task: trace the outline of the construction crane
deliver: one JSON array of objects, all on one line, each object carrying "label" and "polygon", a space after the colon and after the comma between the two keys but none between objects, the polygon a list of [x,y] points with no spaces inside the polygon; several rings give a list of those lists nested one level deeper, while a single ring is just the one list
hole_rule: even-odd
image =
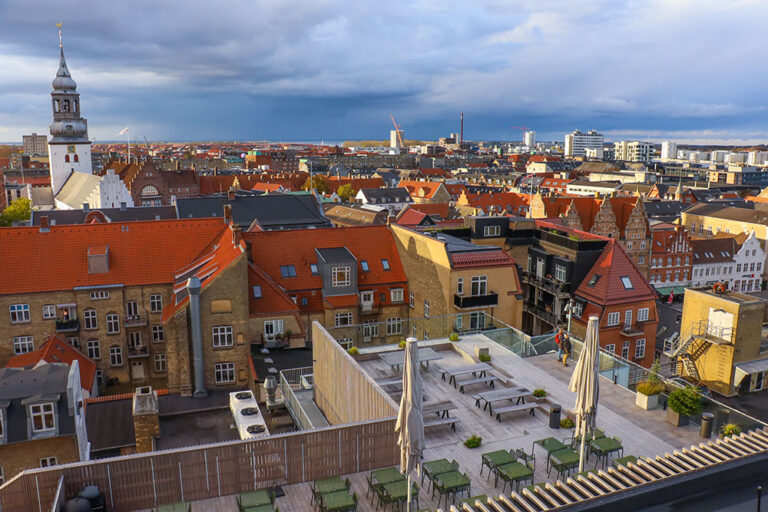
[{"label": "construction crane", "polygon": [[514,129],[518,129],[522,130],[522,136],[521,141],[524,141],[525,139],[525,132],[529,130],[529,128],[527,127],[521,126],[523,127],[517,126],[513,126],[510,128]]},{"label": "construction crane", "polygon": [[398,124],[396,122],[393,116],[390,113],[390,117],[395,128],[396,134],[401,148],[405,148],[404,139],[403,141],[402,134],[402,130]]}]

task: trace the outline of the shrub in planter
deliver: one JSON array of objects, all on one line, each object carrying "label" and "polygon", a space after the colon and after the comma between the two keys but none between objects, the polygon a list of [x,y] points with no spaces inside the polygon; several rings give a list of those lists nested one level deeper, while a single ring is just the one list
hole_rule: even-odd
[{"label": "shrub in planter", "polygon": [[739,425],[731,423],[722,425],[720,429],[720,434],[723,438],[735,436],[739,435],[743,431]]},{"label": "shrub in planter", "polygon": [[459,335],[456,333],[451,333],[449,336],[449,341],[454,342],[459,341]]},{"label": "shrub in planter", "polygon": [[658,405],[658,395],[666,389],[666,387],[659,376],[660,364],[657,358],[653,364],[646,380],[642,381],[637,384],[636,405],[646,410],[655,409]]},{"label": "shrub in planter", "polygon": [[532,394],[536,398],[545,398],[547,395],[546,391],[544,389],[538,388],[540,389],[535,389]]},{"label": "shrub in planter", "polygon": [[350,355],[358,355],[359,353],[359,351],[357,347],[353,346],[354,347],[350,347],[347,351]]},{"label": "shrub in planter", "polygon": [[485,353],[480,353],[478,357],[480,362],[486,363],[491,361],[491,357],[489,354]]},{"label": "shrub in planter", "polygon": [[568,429],[576,427],[572,419],[568,417],[566,417],[560,420],[560,427],[564,429]]},{"label": "shrub in planter", "polygon": [[398,346],[400,349],[404,349],[406,345],[406,341],[405,340],[401,340],[398,344]]},{"label": "shrub in planter", "polygon": [[468,448],[472,449],[480,447],[482,443],[482,438],[476,435],[471,435],[464,443],[464,445]]},{"label": "shrub in planter", "polygon": [[688,386],[684,388],[677,388],[670,392],[668,400],[668,408],[666,418],[668,422],[676,426],[688,425],[689,417],[700,413],[702,408],[701,397],[693,386]]}]

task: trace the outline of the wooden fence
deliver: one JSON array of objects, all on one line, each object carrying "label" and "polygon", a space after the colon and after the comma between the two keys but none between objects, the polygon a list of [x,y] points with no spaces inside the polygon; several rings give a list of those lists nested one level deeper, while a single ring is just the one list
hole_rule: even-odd
[{"label": "wooden fence", "polygon": [[24,471],[0,487],[0,511],[48,512],[55,498],[59,478],[63,476],[65,495],[70,498],[88,485],[96,485],[105,494],[109,511],[126,512],[181,501],[194,501],[235,494],[246,491],[278,485],[287,485],[395,465],[400,461],[395,430],[395,417],[382,420],[272,436],[258,440],[221,443],[192,448],[133,455]]}]

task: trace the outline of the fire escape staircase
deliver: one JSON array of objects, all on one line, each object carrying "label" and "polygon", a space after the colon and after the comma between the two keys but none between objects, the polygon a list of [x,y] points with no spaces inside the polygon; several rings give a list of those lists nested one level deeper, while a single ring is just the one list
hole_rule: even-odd
[{"label": "fire escape staircase", "polygon": [[680,337],[668,341],[665,352],[675,364],[677,373],[681,376],[691,378],[695,383],[699,383],[701,379],[696,363],[713,345],[733,345],[733,329],[715,326],[706,320],[694,323],[691,327],[690,334],[687,338]]}]

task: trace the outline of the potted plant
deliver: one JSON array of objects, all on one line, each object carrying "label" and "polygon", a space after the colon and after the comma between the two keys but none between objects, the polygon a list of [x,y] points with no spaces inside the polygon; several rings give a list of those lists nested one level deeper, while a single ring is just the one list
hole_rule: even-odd
[{"label": "potted plant", "polygon": [[658,357],[654,362],[646,379],[637,384],[636,405],[645,410],[649,410],[654,409],[658,406],[659,396],[666,388],[659,375],[660,365]]},{"label": "potted plant", "polygon": [[400,340],[398,344],[398,346],[400,349],[404,349],[406,345],[406,340]]},{"label": "potted plant", "polygon": [[538,388],[534,390],[532,394],[534,398],[534,400],[538,403],[542,402],[546,397],[547,396],[547,392],[542,388]]},{"label": "potted plant", "polygon": [[722,438],[730,437],[739,435],[743,431],[739,425],[733,423],[723,424],[720,430],[720,434]]},{"label": "potted plant", "polygon": [[676,388],[669,394],[668,403],[668,407],[666,415],[666,421],[675,426],[681,426],[689,424],[689,417],[700,413],[702,408],[701,397],[693,386],[688,386],[683,388]]},{"label": "potted plant", "polygon": [[482,439],[481,437],[476,435],[471,435],[464,443],[464,445],[468,448],[472,449],[480,447],[482,443]]},{"label": "potted plant", "polygon": [[355,356],[359,354],[359,351],[357,347],[353,346],[348,349],[347,350],[347,351],[350,355]]},{"label": "potted plant", "polygon": [[480,353],[478,356],[479,361],[485,363],[487,363],[491,361],[491,355],[487,353]]},{"label": "potted plant", "polygon": [[453,332],[449,334],[449,341],[454,342],[458,341],[459,340],[459,336],[457,333]]}]

